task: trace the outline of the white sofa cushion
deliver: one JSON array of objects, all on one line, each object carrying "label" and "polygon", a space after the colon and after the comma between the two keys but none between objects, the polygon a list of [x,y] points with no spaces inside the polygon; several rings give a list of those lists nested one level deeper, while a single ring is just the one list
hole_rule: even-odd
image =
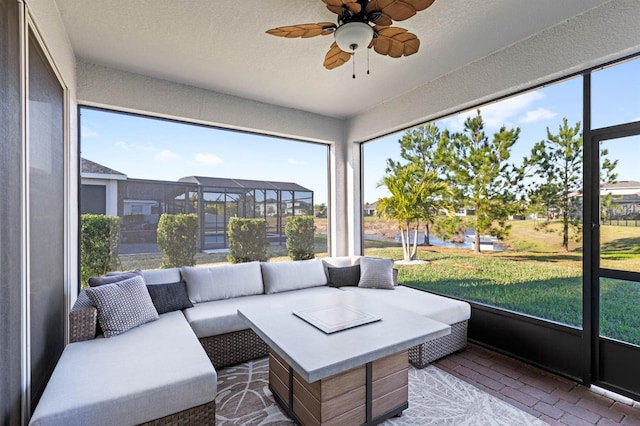
[{"label": "white sofa cushion", "polygon": [[182,267],[182,274],[183,279],[187,284],[187,289],[190,300],[194,303],[198,303],[244,296],[262,294],[264,290],[262,279],[261,267],[259,262],[248,262],[239,264],[223,265],[211,267]]},{"label": "white sofa cushion", "polygon": [[381,301],[397,307],[423,315],[431,319],[451,325],[461,321],[469,320],[471,313],[470,305],[465,302],[402,286],[397,286],[394,291],[390,291],[357,287],[342,287],[343,290],[357,293],[369,297],[375,298]]},{"label": "white sofa cushion", "polygon": [[318,286],[327,285],[327,277],[325,273],[322,260],[318,259],[311,259],[311,260],[264,263],[261,264],[265,293],[269,294]]},{"label": "white sofa cushion", "polygon": [[213,401],[217,392],[217,374],[181,312],[176,311],[161,315],[157,321],[151,322],[109,339],[99,338],[67,345],[32,417],[30,425],[35,426],[57,425],[81,426],[133,425],[159,418]]},{"label": "white sofa cushion", "polygon": [[248,325],[237,313],[238,309],[247,306],[259,306],[267,310],[275,307],[290,306],[292,310],[320,295],[331,294],[341,290],[324,286],[320,286],[291,292],[285,292],[268,295],[257,295],[195,304],[193,308],[184,310],[184,314],[197,337],[201,338],[248,329]]},{"label": "white sofa cushion", "polygon": [[181,273],[180,268],[175,267],[173,268],[164,269],[144,270],[142,272],[143,276],[147,285],[163,284],[174,283],[181,281]]}]

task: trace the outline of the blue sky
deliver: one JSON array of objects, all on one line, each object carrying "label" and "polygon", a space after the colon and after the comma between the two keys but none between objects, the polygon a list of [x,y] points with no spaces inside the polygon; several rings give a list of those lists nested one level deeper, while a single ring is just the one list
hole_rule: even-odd
[{"label": "blue sky", "polygon": [[131,178],[175,181],[184,176],[202,176],[294,182],[314,191],[314,203],[327,201],[327,148],[323,145],[215,129],[123,114],[87,109],[83,109],[81,115],[82,134],[81,153],[83,157],[124,173]]},{"label": "blue sky", "polygon": [[[181,177],[193,175],[294,182],[313,190],[315,203],[327,203],[327,155],[326,146],[209,128],[83,108],[81,118],[81,146],[82,156],[126,174],[132,178],[176,181]],[[512,161],[518,162],[530,153],[533,144],[546,137],[546,127],[556,134],[563,117],[567,117],[571,126],[582,119],[582,78],[575,78],[482,107],[486,134],[491,135],[503,125],[522,129],[520,137],[512,152]],[[640,59],[592,73],[593,128],[640,120]],[[383,175],[387,158],[399,158],[398,142],[403,131],[365,144],[364,201],[372,202],[385,195],[385,189],[376,187]],[[618,180],[640,180],[637,164],[640,157],[640,137],[606,143],[611,159],[619,159]],[[461,131],[465,119],[475,110],[435,122],[441,130]]]}]

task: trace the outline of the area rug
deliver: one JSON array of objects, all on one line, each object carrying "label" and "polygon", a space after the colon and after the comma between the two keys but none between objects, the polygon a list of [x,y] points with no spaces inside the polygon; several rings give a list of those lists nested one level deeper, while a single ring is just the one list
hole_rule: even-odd
[{"label": "area rug", "polygon": [[[410,367],[409,374],[409,408],[403,412],[402,416],[383,422],[384,426],[425,425],[503,425],[507,426],[520,425],[545,425],[546,423],[431,365],[421,370]],[[217,426],[232,425],[292,425],[293,423],[278,406],[268,388],[268,359],[265,358],[218,370],[218,395],[216,399],[216,422]]]}]

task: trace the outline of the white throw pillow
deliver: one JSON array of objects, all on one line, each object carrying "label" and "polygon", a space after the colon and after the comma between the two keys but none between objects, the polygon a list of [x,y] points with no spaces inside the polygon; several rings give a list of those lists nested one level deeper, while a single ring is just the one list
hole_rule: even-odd
[{"label": "white throw pillow", "polygon": [[324,270],[323,262],[319,259],[311,259],[313,260],[293,261],[266,263],[261,263],[265,293],[269,294],[318,286],[327,285],[327,277]]},{"label": "white throw pillow", "polygon": [[259,261],[237,264],[208,267],[182,267],[182,278],[186,282],[188,295],[192,303],[197,303],[209,301],[226,299],[236,297],[260,294],[264,293],[261,270]]},{"label": "white throw pillow", "polygon": [[362,257],[360,260],[360,280],[357,286],[364,288],[394,289],[393,268],[393,260],[367,257]]}]

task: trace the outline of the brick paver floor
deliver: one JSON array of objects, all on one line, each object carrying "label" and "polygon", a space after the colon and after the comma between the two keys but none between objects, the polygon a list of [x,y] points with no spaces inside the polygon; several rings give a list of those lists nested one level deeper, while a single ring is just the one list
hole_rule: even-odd
[{"label": "brick paver floor", "polygon": [[626,399],[613,399],[595,392],[575,382],[555,375],[522,362],[475,345],[470,344],[465,351],[451,355],[436,362],[436,366],[514,406],[519,408],[552,425],[640,425],[640,404]]}]

